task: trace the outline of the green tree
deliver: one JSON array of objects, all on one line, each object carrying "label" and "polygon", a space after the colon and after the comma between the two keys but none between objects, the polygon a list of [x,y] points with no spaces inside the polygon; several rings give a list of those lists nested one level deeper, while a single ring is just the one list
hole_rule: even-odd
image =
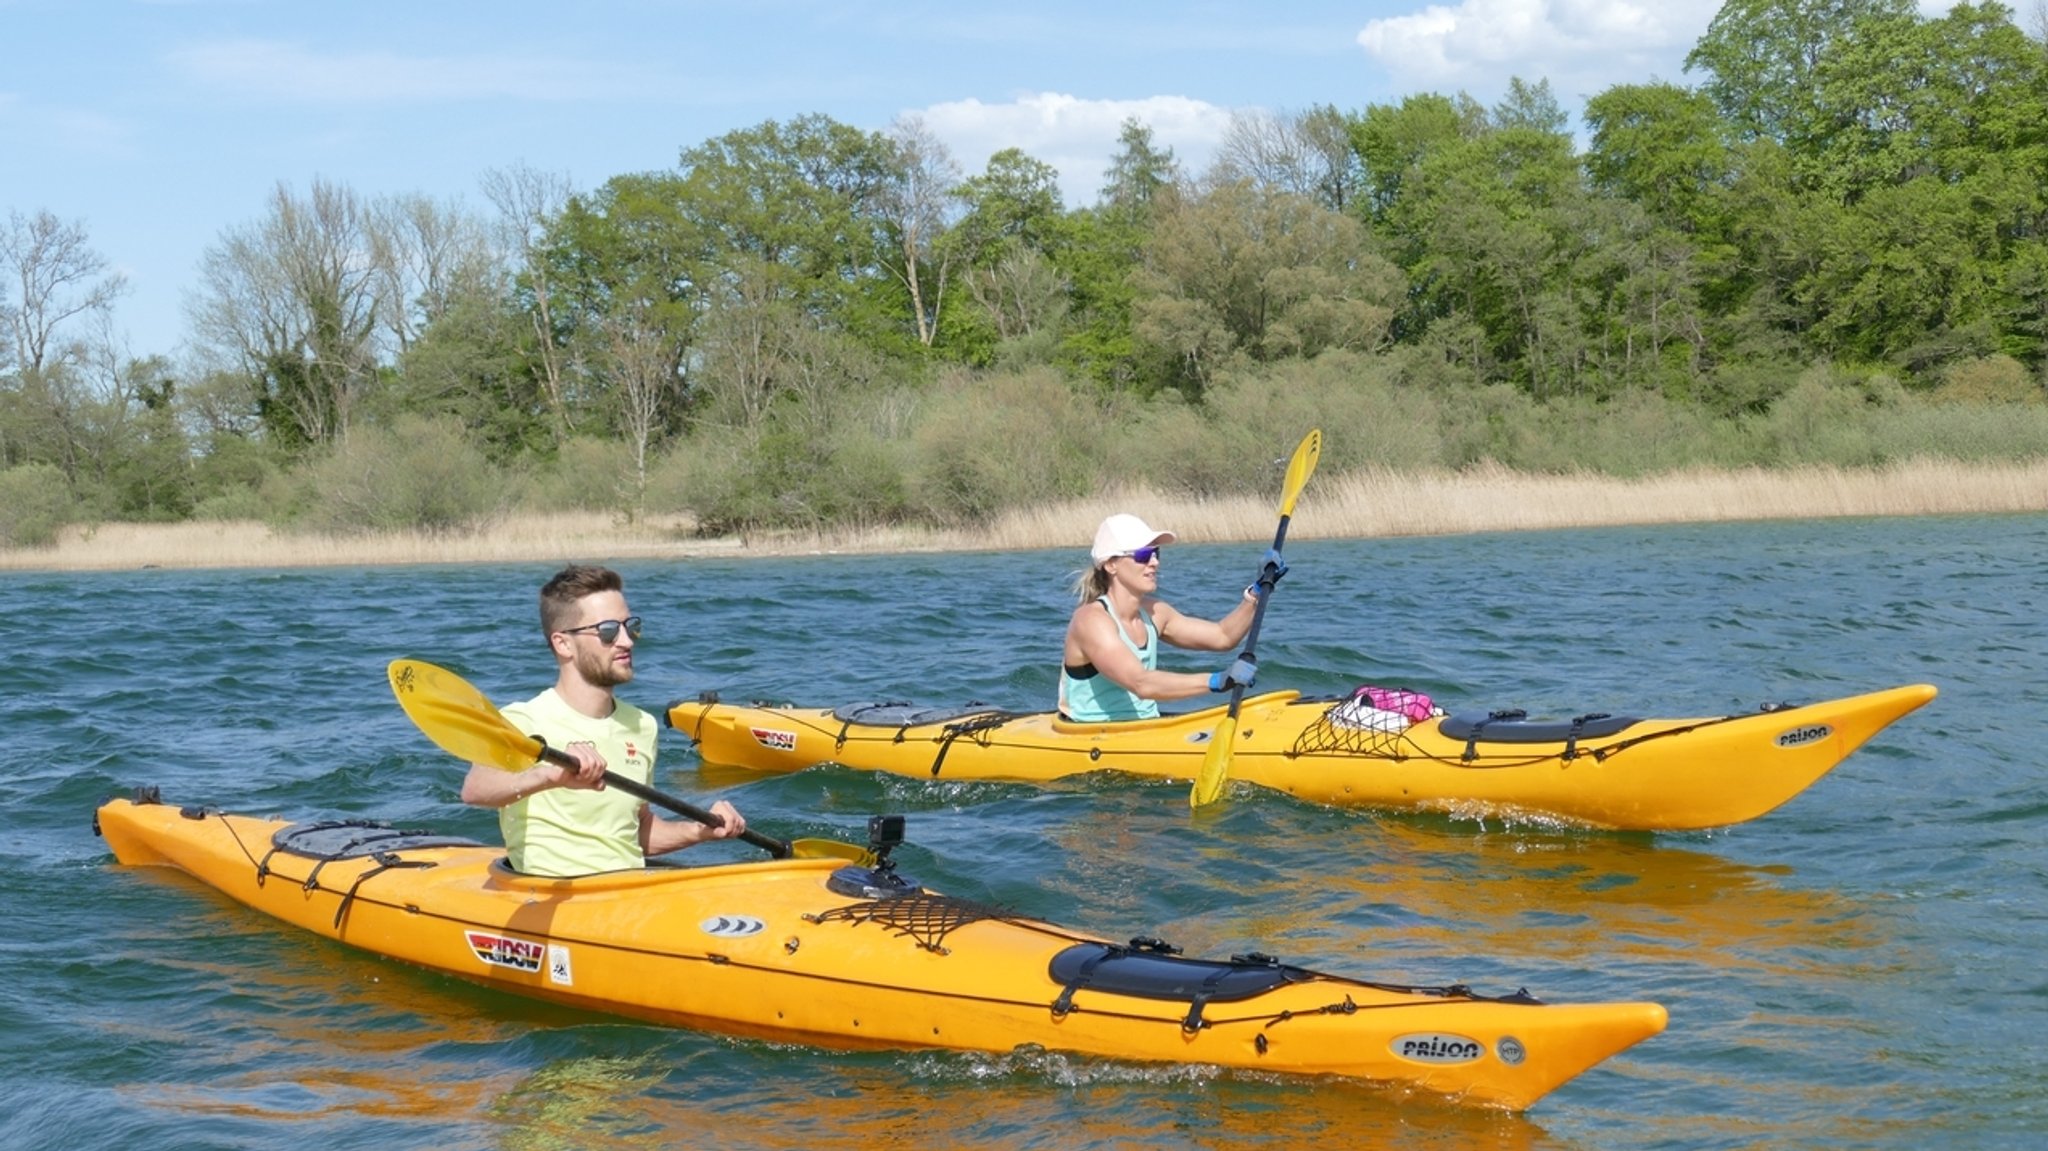
[{"label": "green tree", "polygon": [[1385,340],[1394,306],[1402,296],[1400,272],[1371,249],[1364,227],[1356,220],[1299,195],[1261,188],[1242,180],[1221,184],[1202,195],[1177,198],[1159,210],[1137,281],[1134,321],[1138,339],[1170,356],[1175,372],[1172,382],[1192,397],[1200,397],[1221,367],[1239,358],[1254,362],[1313,357],[1328,349],[1376,350]]},{"label": "green tree", "polygon": [[149,522],[182,520],[190,515],[196,502],[190,442],[178,417],[175,399],[177,384],[166,361],[158,356],[126,363],[114,391],[95,407],[96,450],[90,458],[94,483],[103,493],[103,507],[112,519]]},{"label": "green tree", "polygon": [[565,380],[565,400],[571,428],[619,436],[625,441],[642,487],[652,452],[680,428],[686,393],[685,369],[707,285],[718,283],[718,272],[703,261],[702,224],[690,215],[686,180],[669,173],[616,176],[591,196],[573,198],[560,217],[546,252],[557,303],[576,371]]},{"label": "green tree", "polygon": [[[1486,379],[1515,379],[1539,395],[1575,385],[1582,360],[1576,316],[1583,308],[1573,276],[1592,234],[1585,182],[1570,137],[1563,132],[1545,85],[1519,85],[1476,135],[1439,136],[1401,178],[1399,197],[1389,207],[1383,224],[1411,286],[1406,318],[1397,328],[1410,338],[1453,318],[1461,344],[1443,349]],[[1440,108],[1428,121],[1447,127]]]},{"label": "green tree", "polygon": [[1170,147],[1162,148],[1157,145],[1151,128],[1132,117],[1121,123],[1117,148],[1105,173],[1100,199],[1104,208],[1112,214],[1141,215],[1147,211],[1161,191],[1176,184],[1181,177],[1178,161]]},{"label": "green tree", "polygon": [[1372,223],[1384,225],[1400,201],[1406,182],[1430,156],[1486,131],[1485,111],[1463,94],[1454,99],[1434,93],[1406,96],[1399,105],[1372,105],[1350,123],[1350,138],[1361,163],[1361,213]]},{"label": "green tree", "polygon": [[1158,200],[1179,194],[1180,168],[1171,149],[1157,146],[1151,128],[1133,119],[1124,121],[1097,205],[1070,217],[1070,239],[1057,262],[1061,273],[1071,285],[1073,321],[1062,347],[1062,358],[1075,369],[1109,388],[1149,391],[1165,381],[1159,364],[1148,374],[1132,336],[1132,308],[1136,292],[1132,278],[1153,225]]},{"label": "green tree", "polygon": [[2040,170],[2048,124],[2048,101],[2043,98],[2043,51],[2012,24],[2010,10],[1996,3],[1962,4],[1937,19],[1922,19],[1916,12],[1867,14],[1858,18],[1817,63],[1815,100],[1826,132],[1813,142],[1816,184],[1843,201],[1853,201],[1875,188],[1921,178],[1960,181],[1991,166]]},{"label": "green tree", "polygon": [[1865,17],[1910,17],[1916,10],[1915,0],[1726,0],[1686,60],[1685,69],[1705,71],[1710,77],[1702,88],[1742,137],[1775,139],[1797,154],[1806,154],[1830,132],[1829,118],[1816,99],[1820,89],[1818,72],[1830,49]]},{"label": "green tree", "polygon": [[1726,125],[1706,95],[1663,83],[1614,86],[1587,100],[1585,118],[1591,135],[1585,164],[1596,189],[1635,202],[1663,224],[1694,235],[1709,230],[1710,200],[1732,179],[1734,158],[1726,138]]},{"label": "green tree", "polygon": [[1012,147],[993,154],[982,174],[962,180],[953,192],[964,210],[948,238],[963,263],[962,278],[977,315],[965,324],[962,344],[982,346],[964,348],[965,357],[985,364],[1003,346],[1048,345],[1061,336],[1069,309],[1068,283],[1057,266],[1070,240],[1056,169]]},{"label": "green tree", "polygon": [[[678,206],[692,227],[700,266],[750,266],[766,277],[776,299],[788,301],[816,326],[845,330],[863,342],[894,355],[917,347],[915,315],[904,286],[887,268],[900,245],[889,224],[891,198],[904,181],[898,147],[882,134],[864,132],[817,114],[730,133],[682,153]],[[720,285],[707,282],[701,290],[716,293]]]}]

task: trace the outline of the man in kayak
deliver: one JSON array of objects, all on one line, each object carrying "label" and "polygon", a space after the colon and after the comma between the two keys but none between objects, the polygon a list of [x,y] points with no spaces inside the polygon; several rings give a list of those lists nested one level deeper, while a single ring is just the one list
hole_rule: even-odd
[{"label": "man in kayak", "polygon": [[1252,624],[1259,597],[1268,593],[1287,569],[1277,552],[1269,553],[1261,580],[1246,588],[1242,599],[1222,620],[1212,621],[1185,615],[1157,596],[1162,548],[1178,539],[1172,531],[1156,531],[1135,515],[1119,513],[1106,518],[1098,528],[1091,550],[1092,566],[1075,581],[1079,605],[1071,617],[1065,638],[1058,707],[1063,717],[1076,721],[1093,722],[1156,718],[1160,713],[1158,703],[1254,685],[1256,669],[1253,662],[1242,657],[1215,674],[1159,671],[1156,660],[1160,641],[1191,650],[1226,651],[1238,645]]},{"label": "man in kayak", "polygon": [[629,612],[620,575],[608,568],[571,565],[548,580],[539,594],[541,628],[559,669],[555,686],[530,700],[505,707],[501,712],[513,725],[576,758],[576,771],[544,762],[516,774],[485,763],[473,764],[463,783],[462,800],[498,811],[510,866],[523,873],[565,877],[643,867],[647,858],[701,842],[740,835],[746,822],[729,802],[719,800],[710,811],[724,820],[723,827],[658,818],[642,800],[602,786],[606,772],[651,784],[659,729],[655,717],[615,697],[613,689],[633,679],[632,653],[642,620]]}]

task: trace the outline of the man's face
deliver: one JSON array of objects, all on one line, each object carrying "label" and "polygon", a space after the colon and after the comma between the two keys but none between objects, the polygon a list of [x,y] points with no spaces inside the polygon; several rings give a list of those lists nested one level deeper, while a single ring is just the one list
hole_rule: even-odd
[{"label": "man's face", "polygon": [[604,642],[597,625],[610,621],[623,625],[630,617],[626,599],[619,591],[592,593],[578,601],[578,611],[573,623],[558,633],[570,644],[571,661],[581,679],[595,686],[614,687],[630,682],[634,674],[632,655],[635,640],[624,626],[618,627],[610,644]]}]

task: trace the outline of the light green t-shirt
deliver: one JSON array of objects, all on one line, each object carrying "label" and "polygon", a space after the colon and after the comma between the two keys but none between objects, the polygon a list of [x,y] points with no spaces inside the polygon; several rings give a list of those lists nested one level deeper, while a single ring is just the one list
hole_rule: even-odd
[{"label": "light green t-shirt", "polygon": [[[645,860],[639,841],[639,815],[643,801],[616,788],[597,790],[557,787],[545,789],[499,809],[500,824],[511,867],[521,873],[565,877],[644,867]],[[604,759],[609,773],[645,784],[652,781],[659,725],[653,716],[621,700],[611,716],[597,720],[575,711],[551,688],[533,699],[502,708],[502,713],[519,730],[560,749],[577,742],[590,742]]]}]

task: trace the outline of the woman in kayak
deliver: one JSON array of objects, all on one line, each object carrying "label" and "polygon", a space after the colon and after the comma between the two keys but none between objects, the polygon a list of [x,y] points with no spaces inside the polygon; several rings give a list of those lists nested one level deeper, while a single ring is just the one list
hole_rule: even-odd
[{"label": "woman in kayak", "polygon": [[1172,531],[1156,531],[1135,515],[1119,513],[1106,518],[1097,530],[1091,550],[1092,566],[1075,581],[1079,605],[1071,617],[1065,638],[1058,707],[1064,718],[1089,723],[1158,717],[1158,703],[1254,685],[1254,662],[1241,657],[1216,673],[1159,671],[1156,660],[1161,641],[1189,650],[1228,651],[1244,638],[1253,620],[1259,596],[1268,593],[1287,569],[1277,553],[1270,553],[1260,581],[1245,589],[1242,600],[1222,620],[1212,621],[1185,615],[1157,596],[1162,548],[1178,538]]},{"label": "woman in kayak", "polygon": [[514,774],[487,763],[473,764],[464,780],[463,801],[498,810],[510,866],[521,873],[566,877],[643,867],[647,856],[741,834],[746,822],[729,802],[719,800],[710,810],[724,821],[721,827],[656,817],[643,800],[603,786],[607,771],[646,784],[652,781],[658,728],[655,717],[615,697],[613,689],[633,679],[632,651],[641,631],[640,617],[630,614],[619,574],[607,568],[571,565],[550,578],[539,594],[541,627],[559,668],[556,685],[533,699],[501,709],[515,727],[576,758],[576,771],[544,762]]}]

